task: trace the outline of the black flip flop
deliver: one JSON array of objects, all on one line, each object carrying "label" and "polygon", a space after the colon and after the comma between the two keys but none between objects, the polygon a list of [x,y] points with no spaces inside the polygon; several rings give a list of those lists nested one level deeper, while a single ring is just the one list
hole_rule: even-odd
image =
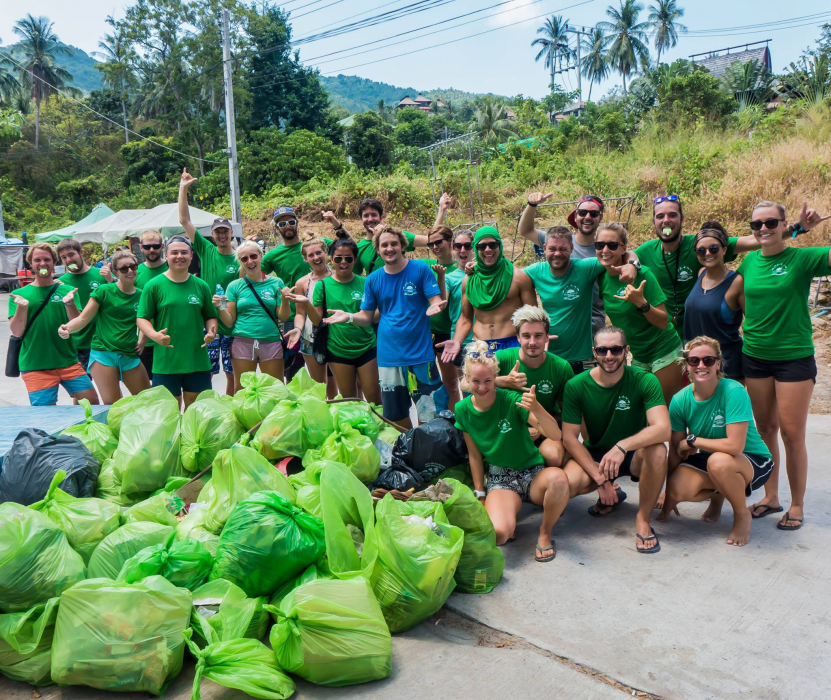
[{"label": "black flip flop", "polygon": [[[596,503],[588,508],[588,513],[594,517],[604,517],[611,514],[615,509],[627,499],[627,494],[620,487],[616,487],[616,491],[618,499],[617,503],[610,505],[603,504],[599,498]],[[597,511],[605,508],[610,508],[609,512],[603,513]]]},{"label": "black flip flop", "polygon": [[653,528],[651,528],[651,535],[643,538],[640,534],[636,533],[636,537],[644,544],[648,540],[655,539],[655,544],[653,547],[645,549],[637,548],[637,552],[644,554],[653,554],[659,552],[661,548],[660,544]]},{"label": "black flip flop", "polygon": [[[751,511],[751,515],[753,519],[762,518],[770,514],[775,513],[783,512],[783,506],[773,507],[766,504],[760,504],[756,503],[750,507]],[[756,511],[757,508],[763,508],[764,510],[757,514]]]},{"label": "black flip flop", "polygon": [[[789,510],[781,522],[777,523],[777,528],[784,531],[795,531],[801,528],[803,524],[803,519],[792,518],[789,514]],[[798,522],[798,525],[794,526],[787,526],[782,523],[788,521]]]}]

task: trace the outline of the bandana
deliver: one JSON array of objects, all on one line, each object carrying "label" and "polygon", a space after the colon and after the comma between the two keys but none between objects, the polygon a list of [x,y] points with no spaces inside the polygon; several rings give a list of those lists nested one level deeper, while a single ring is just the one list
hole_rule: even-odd
[{"label": "bandana", "polygon": [[577,207],[568,215],[567,220],[571,227],[577,229],[578,227],[576,221],[576,209],[579,208],[579,204],[588,201],[596,203],[599,207],[600,212],[603,213],[605,206],[603,202],[600,198],[593,195],[585,195],[579,199]]},{"label": "bandana", "polygon": [[[502,239],[496,228],[489,226],[478,228],[474,236],[473,243],[477,263],[475,273],[468,278],[466,286],[466,294],[473,308],[487,311],[497,307],[503,302],[509,291],[513,274],[513,264],[504,255]],[[480,256],[477,246],[484,238],[494,238],[499,244],[500,257],[494,265],[486,266]]]}]

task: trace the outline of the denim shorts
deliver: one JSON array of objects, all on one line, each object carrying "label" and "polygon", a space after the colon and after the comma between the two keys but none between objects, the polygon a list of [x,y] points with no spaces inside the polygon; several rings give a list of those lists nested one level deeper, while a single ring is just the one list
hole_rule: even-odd
[{"label": "denim shorts", "polygon": [[411,403],[415,403],[419,422],[425,422],[435,418],[436,411],[433,393],[443,386],[435,360],[417,365],[397,367],[379,367],[379,381],[381,389],[383,416],[392,421],[399,421],[408,417]]},{"label": "denim shorts", "polygon": [[137,367],[141,362],[140,358],[128,356],[117,352],[92,349],[90,352],[88,371],[96,361],[103,366],[119,368],[119,378],[123,377],[123,373],[131,370]]}]

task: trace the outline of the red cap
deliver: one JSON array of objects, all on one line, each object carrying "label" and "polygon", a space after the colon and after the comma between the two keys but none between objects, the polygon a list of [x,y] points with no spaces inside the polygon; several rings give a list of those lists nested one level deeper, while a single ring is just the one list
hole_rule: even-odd
[{"label": "red cap", "polygon": [[[581,203],[588,201],[598,204],[600,211],[604,212],[604,203],[599,197],[592,195],[585,195],[578,200],[577,207]],[[567,220],[570,226],[576,229],[578,228],[575,217],[576,215],[576,208],[568,215]]]}]

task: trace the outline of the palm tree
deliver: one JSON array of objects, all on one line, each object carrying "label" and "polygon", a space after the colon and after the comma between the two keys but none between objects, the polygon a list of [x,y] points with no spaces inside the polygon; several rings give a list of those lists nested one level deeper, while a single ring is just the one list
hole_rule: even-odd
[{"label": "palm tree", "polygon": [[79,93],[67,85],[74,78],[69,72],[57,65],[56,61],[57,57],[73,55],[71,49],[59,43],[57,35],[52,31],[53,24],[44,15],[37,18],[28,13],[25,18],[16,23],[13,30],[21,38],[19,49],[22,56],[20,82],[35,101],[36,110],[35,131],[35,148],[39,149],[40,106],[42,101],[47,101],[50,95],[55,94],[62,90]]},{"label": "palm tree", "polygon": [[118,91],[121,103],[124,128],[125,143],[129,143],[129,135],[126,104],[127,96],[127,85],[135,80],[130,66],[131,52],[128,44],[118,35],[105,34],[104,39],[98,44],[101,51],[93,52],[94,56],[101,58],[105,62],[95,67],[103,73],[103,83],[111,89]]},{"label": "palm tree", "polygon": [[447,118],[452,120],[454,115],[455,109],[450,98],[445,101],[445,107],[444,107]]},{"label": "palm tree", "polygon": [[555,81],[555,70],[558,64],[562,68],[563,62],[567,65],[574,52],[569,46],[568,22],[558,15],[554,15],[545,21],[544,25],[538,28],[537,33],[544,36],[533,40],[530,46],[540,46],[540,49],[534,61],[544,58],[544,66],[550,70],[552,86]]},{"label": "palm tree", "polygon": [[638,21],[643,7],[634,0],[620,0],[620,8],[609,6],[605,14],[613,21],[598,23],[597,27],[608,34],[606,40],[610,64],[622,75],[624,94],[627,92],[626,81],[631,74],[638,71],[638,63],[644,66],[649,64],[649,55],[647,31],[649,27],[648,23]]},{"label": "palm tree", "polygon": [[684,16],[684,9],[678,6],[675,0],[656,0],[656,4],[650,6],[650,13],[648,17],[648,23],[652,30],[652,34],[658,54],[656,63],[660,64],[661,53],[665,50],[677,46],[678,32],[687,32],[687,27],[677,21]]},{"label": "palm tree", "polygon": [[587,39],[583,39],[581,46],[585,52],[580,69],[583,77],[590,79],[590,88],[588,96],[589,102],[594,81],[599,82],[607,77],[611,70],[607,52],[605,47],[606,41],[605,33],[598,27],[591,29],[590,35]]},{"label": "palm tree", "polygon": [[483,97],[480,106],[475,115],[475,129],[479,138],[491,144],[518,137],[517,133],[511,128],[511,123],[507,116],[507,107],[502,103],[496,101],[489,97]]},{"label": "palm tree", "polygon": [[385,114],[386,110],[385,105],[385,99],[379,99],[376,108],[379,115],[381,116],[382,120],[385,120]]},{"label": "palm tree", "polygon": [[737,101],[739,110],[743,110],[751,106],[767,103],[774,96],[774,87],[776,80],[765,64],[758,61],[742,62],[737,60],[727,68],[721,77],[722,81]]}]

